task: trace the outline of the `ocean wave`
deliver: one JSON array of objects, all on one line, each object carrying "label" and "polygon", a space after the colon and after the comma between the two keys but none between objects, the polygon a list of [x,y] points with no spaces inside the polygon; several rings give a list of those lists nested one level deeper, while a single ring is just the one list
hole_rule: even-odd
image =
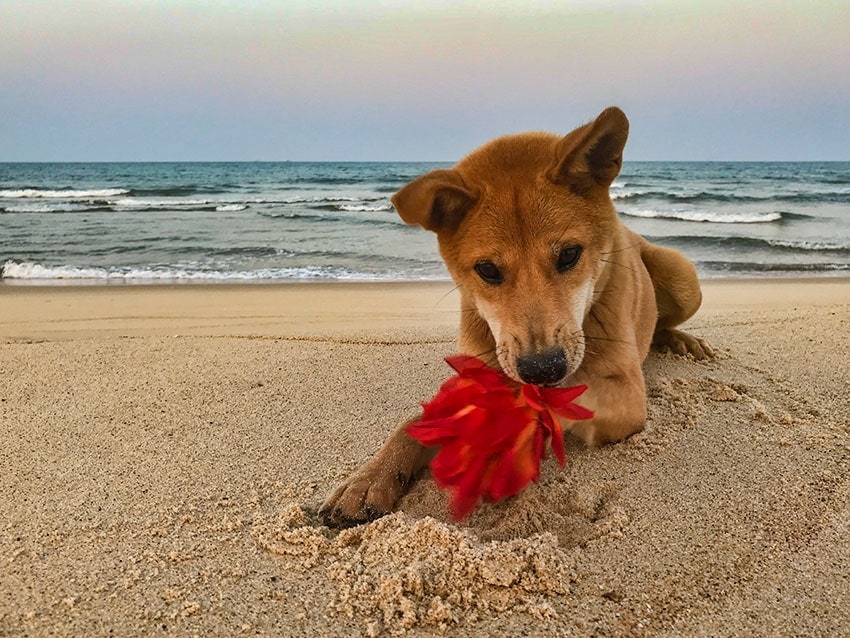
[{"label": "ocean wave", "polygon": [[113,197],[129,193],[130,191],[125,189],[116,188],[112,189],[77,190],[73,189],[54,190],[36,189],[6,190],[0,190],[0,198],[19,199],[66,199],[89,198],[104,198]]},{"label": "ocean wave", "polygon": [[148,212],[167,211],[225,212],[235,212],[248,209],[249,205],[243,202],[223,201],[203,199],[192,199],[158,200],[123,198],[112,202],[116,211]]},{"label": "ocean wave", "polygon": [[299,196],[288,198],[275,202],[269,203],[283,203],[287,204],[308,203],[325,203],[348,202],[364,202],[379,201],[386,198],[380,197],[364,197],[344,196]]},{"label": "ocean wave", "polygon": [[774,263],[752,262],[720,261],[697,261],[696,264],[699,270],[717,274],[730,273],[737,275],[754,274],[773,275],[814,274],[838,274],[850,271],[850,263]]},{"label": "ocean wave", "polygon": [[389,228],[396,230],[415,230],[415,228],[404,224],[399,217],[388,216],[384,219],[378,219],[349,215],[321,214],[322,212],[339,213],[339,209],[330,207],[312,207],[310,211],[318,211],[316,215],[306,211],[292,212],[271,212],[261,211],[258,215],[271,219],[311,222],[326,224],[337,224],[341,223]]},{"label": "ocean wave", "polygon": [[46,203],[38,202],[29,202],[17,204],[10,204],[0,207],[0,213],[78,213],[101,212],[143,212],[166,211],[235,212],[242,211],[250,208],[249,203],[245,202],[228,200],[221,201],[215,200],[152,200],[128,198],[123,198],[115,200],[102,200],[51,202]]},{"label": "ocean wave", "polygon": [[650,200],[664,200],[668,202],[683,204],[716,203],[747,204],[776,202],[774,203],[839,203],[850,202],[850,191],[834,191],[784,193],[780,192],[764,196],[706,192],[684,193],[676,193],[667,191],[649,190],[631,190],[633,191],[615,192],[610,194],[612,200],[636,202]]},{"label": "ocean wave", "polygon": [[[381,197],[328,196],[302,196],[282,199],[252,198],[226,198],[202,199],[198,198],[136,197],[133,190],[133,196],[118,197],[105,191],[85,191],[88,193],[97,194],[99,198],[74,197],[69,201],[45,202],[46,197],[37,202],[25,202],[10,204],[0,207],[0,212],[83,212],[112,210],[142,212],[148,211],[187,210],[234,212],[249,209],[253,204],[276,205],[308,204],[312,209],[325,207],[334,211],[375,212],[393,210],[387,198]],[[116,191],[116,194],[129,195],[130,191]]]},{"label": "ocean wave", "polygon": [[310,176],[311,177],[290,177],[286,182],[298,184],[308,183],[312,184],[331,185],[348,185],[361,184],[366,182],[373,181],[373,177],[354,177],[350,176],[336,177]]},{"label": "ocean wave", "polygon": [[381,171],[382,172],[368,171],[358,174],[348,174],[333,176],[327,175],[289,176],[286,183],[303,184],[315,184],[333,186],[358,185],[370,184],[383,185],[391,184],[400,186],[425,173],[432,169],[446,166],[439,164],[419,166],[407,172]]},{"label": "ocean wave", "polygon": [[850,244],[841,244],[833,242],[820,241],[790,240],[765,240],[771,247],[778,248],[785,248],[793,250],[837,252],[850,252]]},{"label": "ocean wave", "polygon": [[385,212],[395,210],[392,204],[387,198],[316,198],[309,201],[299,202],[309,204],[308,209],[335,212]]},{"label": "ocean wave", "polygon": [[290,267],[241,271],[194,271],[182,269],[114,268],[88,268],[67,266],[47,267],[36,263],[7,261],[0,269],[0,279],[36,281],[86,281],[110,283],[183,282],[253,282],[284,280],[308,280],[313,279],[334,280],[369,281],[418,279],[425,280],[444,280],[445,276],[427,275],[412,277],[406,272],[363,272],[342,267],[328,266],[314,266]]},{"label": "ocean wave", "polygon": [[207,206],[217,203],[207,199],[171,200],[156,200],[128,198],[123,198],[111,202],[116,206],[123,208],[164,208],[178,206]]},{"label": "ocean wave", "polygon": [[850,175],[846,176],[842,176],[821,178],[819,181],[822,183],[830,184],[845,185],[850,185]]},{"label": "ocean wave", "polygon": [[712,211],[701,211],[697,210],[687,211],[626,210],[620,210],[621,215],[638,218],[661,219],[694,222],[701,222],[730,224],[767,223],[781,221],[787,217],[781,212],[743,212],[727,213]]},{"label": "ocean wave", "polygon": [[304,260],[317,264],[325,261],[342,262],[350,263],[355,262],[367,262],[373,266],[377,264],[381,265],[398,267],[403,266],[405,271],[415,271],[432,268],[442,268],[442,263],[438,258],[426,261],[412,257],[404,257],[396,255],[367,254],[349,251],[317,250],[302,251],[278,248],[274,250],[276,255],[285,259]]},{"label": "ocean wave", "polygon": [[628,191],[624,192],[609,193],[612,200],[628,200],[633,199],[647,194],[647,191]]},{"label": "ocean wave", "polygon": [[0,213],[59,214],[76,214],[96,212],[153,212],[176,211],[219,212],[236,212],[248,209],[249,205],[244,203],[196,202],[155,202],[129,201],[125,200],[121,202],[98,204],[73,204],[69,203],[51,204],[34,204],[8,205],[0,208]]},{"label": "ocean wave", "polygon": [[339,210],[349,212],[381,212],[394,210],[393,206],[388,202],[384,203],[378,204],[343,204],[339,205]]},{"label": "ocean wave", "polygon": [[26,203],[18,205],[8,205],[4,207],[0,207],[0,213],[56,213],[79,212],[87,210],[85,206],[71,204],[35,203]]},{"label": "ocean wave", "polygon": [[70,199],[107,198],[128,195],[134,197],[175,197],[205,194],[231,193],[240,186],[233,184],[210,186],[192,184],[179,186],[152,188],[124,188],[80,189],[67,188],[55,189],[32,188],[18,189],[0,189],[0,198],[19,199]]},{"label": "ocean wave", "polygon": [[671,236],[647,236],[646,239],[654,243],[681,248],[700,247],[713,247],[733,251],[743,251],[764,250],[781,253],[828,253],[842,256],[850,257],[850,244],[822,241],[765,239],[754,237],[720,236],[690,235],[675,235]]},{"label": "ocean wave", "polygon": [[239,186],[235,184],[222,184],[214,186],[194,184],[187,184],[176,186],[165,186],[154,188],[134,188],[125,192],[133,196],[154,197],[171,197],[184,196],[198,194],[209,194],[228,193]]}]

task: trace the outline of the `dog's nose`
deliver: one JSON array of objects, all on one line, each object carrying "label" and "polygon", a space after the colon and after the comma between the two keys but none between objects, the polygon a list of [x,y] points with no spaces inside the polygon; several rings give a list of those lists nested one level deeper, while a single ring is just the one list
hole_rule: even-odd
[{"label": "dog's nose", "polygon": [[526,383],[537,385],[555,384],[563,379],[567,371],[567,360],[562,348],[554,348],[546,351],[520,356],[517,360],[517,370],[520,377]]}]

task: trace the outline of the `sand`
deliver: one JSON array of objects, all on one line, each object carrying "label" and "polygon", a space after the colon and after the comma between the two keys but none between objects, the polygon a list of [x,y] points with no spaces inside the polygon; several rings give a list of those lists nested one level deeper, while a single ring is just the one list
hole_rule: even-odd
[{"label": "sand", "polygon": [[720,355],[712,363],[653,353],[646,364],[650,414],[646,430],[623,443],[592,450],[568,440],[569,466],[563,471],[550,458],[539,482],[513,500],[482,507],[462,525],[450,521],[444,496],[426,476],[401,503],[401,512],[343,533],[321,527],[314,513],[328,491],[373,453],[394,426],[431,395],[449,372],[440,359],[453,351],[458,299],[448,284],[0,288],[0,635],[434,635],[847,635],[850,630],[850,352],[850,280],[708,282],[704,307],[688,329],[711,340]]}]

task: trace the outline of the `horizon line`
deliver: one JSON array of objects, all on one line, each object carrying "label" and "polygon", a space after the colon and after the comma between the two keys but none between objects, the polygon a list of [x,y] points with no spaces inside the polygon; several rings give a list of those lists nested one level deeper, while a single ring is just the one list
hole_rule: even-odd
[{"label": "horizon line", "polygon": [[[461,159],[451,160],[380,160],[332,159],[316,160],[282,159],[269,160],[265,159],[172,159],[138,160],[11,160],[0,159],[0,165],[7,164],[171,164],[184,163],[211,164],[216,163],[225,164],[248,163],[259,164],[367,164],[456,164]],[[742,163],[850,163],[850,158],[846,159],[662,159],[636,159],[624,160],[622,164],[635,163],[725,163],[729,164]]]}]

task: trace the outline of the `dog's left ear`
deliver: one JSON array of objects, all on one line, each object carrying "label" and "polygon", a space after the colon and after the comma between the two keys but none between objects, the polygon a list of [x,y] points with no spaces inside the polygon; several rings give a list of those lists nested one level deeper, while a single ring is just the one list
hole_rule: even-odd
[{"label": "dog's left ear", "polygon": [[455,231],[477,200],[476,194],[468,188],[457,171],[449,169],[439,169],[430,172],[410,182],[392,197],[392,202],[400,216],[407,224],[416,224],[434,232]]},{"label": "dog's left ear", "polygon": [[623,150],[628,136],[629,122],[622,110],[616,107],[608,107],[593,122],[574,130],[559,141],[556,152],[556,160],[547,173],[548,179],[554,183],[569,186],[574,192],[585,193],[595,187],[607,188],[613,181],[621,169]]}]

